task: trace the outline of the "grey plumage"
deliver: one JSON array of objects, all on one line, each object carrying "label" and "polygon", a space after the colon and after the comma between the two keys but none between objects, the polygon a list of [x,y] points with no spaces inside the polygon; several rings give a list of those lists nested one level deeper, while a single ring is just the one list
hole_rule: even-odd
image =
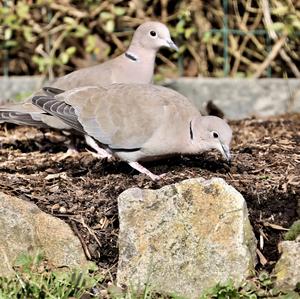
[{"label": "grey plumage", "polygon": [[194,154],[213,149],[218,149],[226,159],[230,159],[230,146],[232,131],[226,122],[218,117],[208,116],[202,116],[187,98],[172,90],[160,86],[140,84],[114,84],[104,88],[90,86],[74,89],[52,96],[37,96],[33,98],[33,104],[63,121],[74,129],[95,139],[108,153],[128,162],[132,166],[142,172],[147,173],[153,180],[158,178],[140,165],[138,161],[152,160],[175,154]]},{"label": "grey plumage", "polygon": [[[168,47],[176,50],[177,48],[170,36],[168,28],[163,24],[159,22],[145,22],[138,27],[133,36],[130,46],[126,52],[115,58],[98,65],[78,70],[57,79],[49,85],[52,89],[52,93],[61,89],[67,90],[90,85],[99,86],[106,86],[115,83],[152,83],[155,61],[155,56],[160,47]],[[31,97],[24,103],[4,106],[0,107],[0,123],[5,122],[12,122],[18,124],[24,124],[40,126],[47,126],[59,129],[70,129],[68,125],[50,116],[39,114],[40,110],[31,105]],[[33,95],[33,96],[42,95],[44,91],[40,90]],[[135,57],[135,60],[129,59],[127,55]],[[151,35],[155,32],[155,36]]]}]

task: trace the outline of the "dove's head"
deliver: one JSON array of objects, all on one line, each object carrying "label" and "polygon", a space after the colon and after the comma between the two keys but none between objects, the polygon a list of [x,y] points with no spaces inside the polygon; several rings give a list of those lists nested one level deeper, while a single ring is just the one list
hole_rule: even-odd
[{"label": "dove's head", "polygon": [[167,26],[159,22],[149,21],[140,25],[136,30],[133,37],[131,44],[137,46],[157,51],[160,47],[167,47],[178,51],[178,48],[172,40],[170,34],[169,30]]},{"label": "dove's head", "polygon": [[198,116],[193,119],[190,124],[190,134],[192,139],[195,146],[199,147],[199,151],[207,151],[212,149],[216,149],[220,151],[225,159],[229,161],[231,160],[230,149],[230,145],[232,137],[232,130],[228,124],[222,119],[218,117],[214,116]]}]

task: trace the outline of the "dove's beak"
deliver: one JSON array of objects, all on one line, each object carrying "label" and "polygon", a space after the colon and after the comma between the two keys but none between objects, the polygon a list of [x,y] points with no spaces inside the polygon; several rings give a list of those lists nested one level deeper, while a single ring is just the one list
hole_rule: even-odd
[{"label": "dove's beak", "polygon": [[225,145],[220,142],[221,144],[222,150],[222,154],[225,159],[229,162],[231,161],[231,157],[230,150],[228,147],[228,146]]},{"label": "dove's beak", "polygon": [[165,45],[169,48],[174,50],[178,52],[179,50],[179,49],[174,42],[170,39],[168,40],[166,40],[167,45]]}]

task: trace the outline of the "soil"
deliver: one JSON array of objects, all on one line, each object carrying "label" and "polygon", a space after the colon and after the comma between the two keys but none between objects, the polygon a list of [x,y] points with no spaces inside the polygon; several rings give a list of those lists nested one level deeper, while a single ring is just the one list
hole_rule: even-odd
[{"label": "soil", "polygon": [[232,147],[233,161],[229,166],[217,151],[190,157],[176,157],[171,159],[144,164],[155,174],[167,174],[160,182],[152,182],[146,176],[139,174],[124,162],[100,160],[85,150],[85,145],[81,140],[77,140],[78,155],[65,157],[69,138],[55,131],[9,125],[0,125],[0,191],[10,194],[35,203],[44,211],[62,219],[70,225],[81,241],[87,257],[95,262],[114,277],[118,255],[118,221],[117,196],[127,188],[135,186],[154,189],[189,178],[200,177],[208,178],[215,177],[223,178],[243,195],[247,203],[251,222],[258,240],[259,258],[258,269],[271,270],[279,256],[277,245],[283,238],[285,231],[300,215],[298,204],[300,197],[300,113],[265,119],[254,118],[230,122],[234,132]]}]

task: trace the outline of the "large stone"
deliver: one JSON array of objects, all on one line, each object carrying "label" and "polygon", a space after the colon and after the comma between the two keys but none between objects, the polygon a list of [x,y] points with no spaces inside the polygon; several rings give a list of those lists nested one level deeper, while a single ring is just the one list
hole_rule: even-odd
[{"label": "large stone", "polygon": [[38,251],[42,251],[49,264],[54,268],[63,267],[75,268],[81,266],[87,266],[88,264],[81,246],[80,242],[66,223],[61,220],[43,212],[35,205],[15,197],[9,196],[0,192],[0,259],[1,263],[0,272],[0,276],[5,276],[14,273],[13,268],[16,258],[22,253],[33,255]]},{"label": "large stone", "polygon": [[[187,96],[202,111],[207,102],[211,100],[224,111],[227,118],[232,119],[241,119],[253,115],[266,116],[282,114],[286,112],[300,112],[300,79],[285,79],[277,78],[255,79],[221,78],[181,78],[174,80],[169,80],[163,84],[168,86]],[[10,77],[0,77],[0,104],[2,104],[8,99],[25,98],[38,89],[43,85],[47,85],[40,76],[14,76]]]},{"label": "large stone", "polygon": [[279,251],[281,252],[281,256],[279,260],[276,264],[274,271],[274,275],[276,276],[276,283],[275,283],[277,287],[283,290],[292,290],[296,287],[298,283],[300,287],[300,240],[298,241],[284,241],[279,244]]},{"label": "large stone", "polygon": [[228,119],[242,119],[253,115],[264,116],[269,116],[281,114],[288,112],[300,112],[300,79],[282,79],[278,78],[266,79],[242,79],[224,78],[220,79],[208,78],[179,78],[179,79],[167,82],[165,85],[172,88],[187,96],[201,111],[209,100],[212,100],[225,114]]},{"label": "large stone", "polygon": [[142,288],[146,285],[150,285],[155,290],[192,298],[196,298],[204,290],[220,282],[226,282],[230,277],[237,283],[243,280],[253,272],[255,264],[256,241],[248,217],[248,213],[245,201],[240,193],[226,183],[223,179],[215,178],[207,181],[198,178],[186,180],[180,183],[164,187],[159,190],[144,190],[137,188],[132,188],[125,191],[118,197],[120,226],[119,241],[119,260],[117,278],[118,284],[125,284],[134,288]]}]

